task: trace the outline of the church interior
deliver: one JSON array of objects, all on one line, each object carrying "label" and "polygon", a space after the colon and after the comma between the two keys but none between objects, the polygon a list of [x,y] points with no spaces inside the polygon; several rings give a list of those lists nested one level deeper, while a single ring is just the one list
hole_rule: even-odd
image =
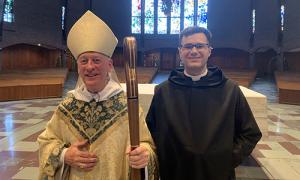
[{"label": "church interior", "polygon": [[68,91],[74,89],[78,78],[76,61],[67,46],[67,36],[70,29],[80,16],[88,10],[93,12],[109,25],[118,39],[118,45],[112,57],[113,63],[120,82],[123,86],[125,82],[123,47],[123,38],[129,36],[135,36],[137,43],[137,74],[139,85],[140,103],[147,113],[154,91],[155,85],[167,80],[171,70],[183,66],[178,53],[179,34],[185,27],[195,25],[207,27],[212,33],[212,52],[208,64],[220,67],[227,77],[238,83],[249,104],[263,135],[249,158],[235,169],[237,179],[242,180],[274,179],[281,180],[295,180],[300,179],[300,12],[300,0],[292,0],[179,0],[47,0],[0,0],[0,87],[0,179],[37,179],[38,169],[38,148],[37,137],[45,128],[58,104],[66,95]]}]

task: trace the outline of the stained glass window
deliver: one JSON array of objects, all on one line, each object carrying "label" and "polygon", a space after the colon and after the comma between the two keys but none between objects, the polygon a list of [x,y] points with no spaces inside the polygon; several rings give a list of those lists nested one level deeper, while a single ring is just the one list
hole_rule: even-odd
[{"label": "stained glass window", "polygon": [[[208,0],[132,0],[132,26],[131,24],[132,33],[140,34],[143,26],[145,34],[168,34],[166,33],[174,34],[178,34],[184,28],[195,25],[207,27],[207,18]],[[144,18],[142,22],[142,17]],[[141,5],[141,1],[143,2]]]},{"label": "stained glass window", "polygon": [[144,23],[145,30],[145,34],[153,34],[154,32],[154,0],[145,0],[145,25]]},{"label": "stained glass window", "polygon": [[163,4],[162,0],[158,0],[158,16],[157,20],[158,18],[157,28],[158,34],[166,34],[167,32],[167,16],[163,11]]},{"label": "stained glass window", "polygon": [[131,24],[132,29],[132,33],[141,33],[141,0],[132,0],[132,12],[131,10],[132,16],[132,26]]},{"label": "stained glass window", "polygon": [[194,0],[185,0],[184,3],[184,28],[191,26],[195,25],[194,24],[194,7],[195,5]]},{"label": "stained glass window", "polygon": [[281,31],[285,30],[284,29],[284,20],[285,6],[283,5],[281,5]]},{"label": "stained glass window", "polygon": [[254,8],[252,11],[252,33],[255,33],[255,29],[256,15],[256,11]]},{"label": "stained glass window", "polygon": [[208,8],[207,4],[207,0],[198,0],[198,5],[197,20],[197,25],[203,27],[207,28],[207,12]]},{"label": "stained glass window", "polygon": [[65,6],[62,6],[62,30],[64,30],[64,26],[65,14]]},{"label": "stained glass window", "polygon": [[14,22],[14,18],[13,7],[13,2],[14,4],[13,0],[6,0],[5,3],[3,18],[3,21],[8,22]]},{"label": "stained glass window", "polygon": [[174,1],[172,6],[171,13],[171,29],[170,33],[173,34],[179,34],[180,32],[180,20],[181,0],[176,0],[178,1]]}]

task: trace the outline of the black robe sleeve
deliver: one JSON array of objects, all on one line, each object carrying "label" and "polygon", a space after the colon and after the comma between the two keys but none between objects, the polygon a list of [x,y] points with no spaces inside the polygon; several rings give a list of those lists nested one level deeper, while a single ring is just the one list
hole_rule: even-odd
[{"label": "black robe sleeve", "polygon": [[237,99],[236,109],[236,113],[234,137],[233,152],[233,164],[234,168],[238,166],[246,157],[250,155],[255,146],[260,139],[262,135],[257,124],[250,108],[245,97],[241,91],[240,89],[239,91],[239,95]]}]

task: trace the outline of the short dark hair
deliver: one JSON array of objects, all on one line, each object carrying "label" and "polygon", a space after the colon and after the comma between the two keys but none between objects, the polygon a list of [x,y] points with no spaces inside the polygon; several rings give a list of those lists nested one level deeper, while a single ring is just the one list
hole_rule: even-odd
[{"label": "short dark hair", "polygon": [[211,41],[212,36],[211,32],[207,29],[203,27],[195,26],[190,26],[192,27],[188,27],[182,30],[179,35],[179,45],[181,45],[182,38],[185,37],[198,33],[203,33],[206,37],[208,41],[209,46]]}]

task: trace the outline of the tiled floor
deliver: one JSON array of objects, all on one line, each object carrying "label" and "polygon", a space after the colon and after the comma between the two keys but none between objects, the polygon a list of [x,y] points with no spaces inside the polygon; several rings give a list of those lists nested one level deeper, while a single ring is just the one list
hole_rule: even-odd
[{"label": "tiled floor", "polygon": [[[251,89],[261,93],[268,97],[268,116],[269,130],[267,134],[259,143],[253,153],[253,157],[249,157],[243,164],[236,169],[237,179],[245,180],[264,179],[280,179],[285,180],[289,179],[300,180],[300,106],[286,105],[277,103],[277,93],[273,78],[262,78],[256,80]],[[38,171],[38,146],[36,142],[36,137],[41,133],[61,98],[56,98],[54,99],[44,99],[20,101],[0,102],[0,180],[15,179],[36,179]],[[71,74],[67,80],[65,92],[74,87],[76,80],[76,75]],[[166,72],[154,79],[154,83],[158,83],[167,78]]]}]

